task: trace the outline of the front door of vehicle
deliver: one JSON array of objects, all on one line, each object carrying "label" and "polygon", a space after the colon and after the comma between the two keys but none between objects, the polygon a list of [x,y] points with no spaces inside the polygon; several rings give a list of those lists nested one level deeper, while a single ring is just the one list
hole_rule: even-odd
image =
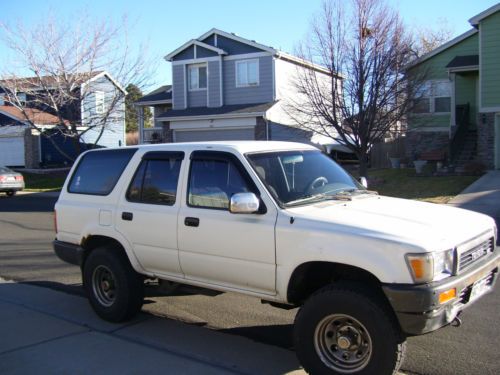
[{"label": "front door of vehicle", "polygon": [[184,156],[184,152],[165,152],[149,152],[144,155],[126,192],[122,197],[117,213],[116,222],[116,229],[123,234],[133,246],[135,255],[142,266],[146,271],[179,277],[183,276],[179,262],[177,244],[177,217],[180,204],[177,192],[182,160]]},{"label": "front door of vehicle", "polygon": [[179,255],[182,269],[187,279],[238,289],[273,295],[276,291],[275,280],[276,264],[274,231],[277,213],[276,208],[269,203],[265,205],[261,200],[261,206],[266,208],[257,214],[231,214],[228,209],[231,195],[244,192],[254,192],[259,198],[260,192],[240,161],[234,154],[214,151],[196,151],[191,154],[189,173],[186,183],[187,189],[179,212],[178,233]]}]

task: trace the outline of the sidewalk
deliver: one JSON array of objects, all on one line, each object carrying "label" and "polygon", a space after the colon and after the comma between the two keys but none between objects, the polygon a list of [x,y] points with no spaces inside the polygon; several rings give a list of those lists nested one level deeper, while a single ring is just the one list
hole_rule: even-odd
[{"label": "sidewalk", "polygon": [[125,324],[111,324],[100,319],[94,314],[85,298],[31,285],[5,282],[0,279],[0,375],[23,374],[144,374],[304,374],[293,352],[276,347],[255,342],[243,337],[225,334],[209,329],[147,314],[140,314],[138,318]]},{"label": "sidewalk", "polygon": [[472,184],[448,203],[450,205],[483,213],[492,217],[496,220],[497,226],[500,226],[500,171],[490,171]]}]

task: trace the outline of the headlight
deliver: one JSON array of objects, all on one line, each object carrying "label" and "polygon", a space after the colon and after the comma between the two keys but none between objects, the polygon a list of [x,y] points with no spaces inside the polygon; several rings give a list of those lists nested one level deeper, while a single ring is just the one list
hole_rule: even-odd
[{"label": "headlight", "polygon": [[418,283],[437,281],[445,278],[449,276],[453,273],[454,265],[454,250],[448,250],[440,252],[419,254],[406,254],[406,260],[414,281]]}]

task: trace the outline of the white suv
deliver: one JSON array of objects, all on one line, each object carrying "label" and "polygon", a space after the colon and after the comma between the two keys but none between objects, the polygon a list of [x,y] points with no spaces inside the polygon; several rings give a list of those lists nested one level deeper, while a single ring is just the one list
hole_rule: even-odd
[{"label": "white suv", "polygon": [[57,234],[54,249],[60,258],[81,267],[84,287],[92,306],[98,315],[109,321],[122,321],[130,318],[140,310],[143,302],[145,278],[249,294],[279,307],[301,306],[295,321],[295,349],[306,371],[318,374],[393,374],[402,362],[406,336],[427,333],[453,322],[463,309],[493,288],[499,268],[495,223],[490,217],[457,208],[380,196],[366,189],[329,158],[311,146],[295,143],[269,142],[216,142],[153,145],[85,152],[75,163],[56,204]]}]

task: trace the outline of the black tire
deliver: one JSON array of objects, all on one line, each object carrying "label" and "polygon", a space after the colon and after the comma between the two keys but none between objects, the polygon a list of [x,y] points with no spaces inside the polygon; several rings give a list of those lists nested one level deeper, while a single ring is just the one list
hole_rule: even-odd
[{"label": "black tire", "polygon": [[8,197],[11,197],[15,195],[16,193],[16,191],[7,191],[6,194]]},{"label": "black tire", "polygon": [[84,264],[82,272],[83,283],[86,294],[94,311],[103,319],[112,322],[122,322],[130,319],[140,311],[144,300],[144,284],[142,276],[135,272],[125,255],[119,249],[113,248],[97,248],[90,253]]},{"label": "black tire", "polygon": [[406,342],[394,315],[383,299],[375,292],[367,292],[360,285],[343,283],[338,285],[333,284],[322,289],[311,296],[300,310],[295,318],[294,339],[296,353],[302,365],[307,372],[314,375],[321,374],[391,375],[396,373],[403,361],[406,348]]}]

